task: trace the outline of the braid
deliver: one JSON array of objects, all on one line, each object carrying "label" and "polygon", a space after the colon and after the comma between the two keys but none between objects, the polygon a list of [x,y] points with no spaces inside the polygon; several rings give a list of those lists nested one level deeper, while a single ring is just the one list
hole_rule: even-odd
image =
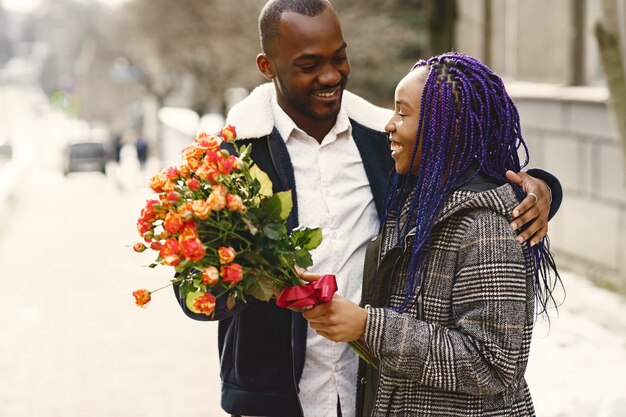
[{"label": "braid", "polygon": [[[387,198],[386,219],[393,213],[398,219],[396,226],[397,245],[402,245],[408,233],[414,230],[415,236],[410,251],[408,286],[404,299],[398,310],[406,311],[415,299],[415,295],[429,264],[432,229],[437,216],[445,202],[454,191],[471,181],[479,172],[493,182],[500,184],[507,182],[505,174],[507,170],[518,172],[529,162],[528,149],[521,135],[519,115],[499,76],[475,59],[458,53],[446,53],[415,64],[412,69],[427,67],[428,71],[421,99],[421,105],[415,145],[412,153],[409,174],[403,175],[393,173],[389,181],[391,186]],[[549,250],[549,243],[547,238],[530,249],[535,266],[535,290],[541,313],[545,312],[549,302],[554,303],[553,291],[560,278]],[[420,139],[422,156],[416,175],[411,175]],[[524,195],[523,190],[511,183],[520,200]],[[521,165],[518,152],[521,148],[526,157]],[[555,271],[555,279],[551,279],[550,270]]]}]

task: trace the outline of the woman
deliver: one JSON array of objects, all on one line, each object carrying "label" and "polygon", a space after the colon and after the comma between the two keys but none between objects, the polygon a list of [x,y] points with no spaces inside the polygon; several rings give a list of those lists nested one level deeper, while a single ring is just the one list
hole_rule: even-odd
[{"label": "woman", "polygon": [[[524,378],[535,314],[535,301],[539,302],[541,312],[545,312],[555,283],[560,281],[547,246],[542,242],[534,246],[519,242],[509,224],[513,209],[523,194],[517,186],[507,183],[507,170],[520,171],[518,148],[528,151],[521,136],[518,113],[500,78],[475,59],[457,53],[447,53],[416,64],[396,88],[395,113],[387,125],[396,172],[392,178],[385,219],[380,236],[368,248],[363,289],[363,308],[337,296],[327,305],[318,306],[303,313],[311,326],[324,336],[335,341],[349,341],[363,338],[378,361],[378,370],[361,364],[358,399],[360,416],[534,416],[532,400]],[[555,270],[555,280],[550,280],[549,269]]]}]

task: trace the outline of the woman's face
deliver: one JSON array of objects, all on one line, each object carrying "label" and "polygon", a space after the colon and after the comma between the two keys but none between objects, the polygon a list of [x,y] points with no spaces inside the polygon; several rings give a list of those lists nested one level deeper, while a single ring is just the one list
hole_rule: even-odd
[{"label": "woman's face", "polygon": [[395,162],[395,169],[400,174],[407,174],[410,172],[415,175],[417,174],[421,157],[422,144],[419,142],[412,168],[411,165],[411,157],[415,145],[420,114],[421,104],[421,98],[424,86],[428,73],[428,67],[424,66],[416,69],[407,74],[399,83],[395,91],[395,113],[385,127],[385,129],[389,134],[391,155]]}]

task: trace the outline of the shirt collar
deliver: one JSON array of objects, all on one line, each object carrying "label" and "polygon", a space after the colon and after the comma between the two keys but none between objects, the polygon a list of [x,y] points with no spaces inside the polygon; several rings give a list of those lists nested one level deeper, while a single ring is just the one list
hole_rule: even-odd
[{"label": "shirt collar", "polygon": [[[271,100],[272,109],[274,117],[274,125],[285,142],[295,133],[299,135],[308,136],[308,134],[298,127],[295,123],[280,106],[277,101],[276,94],[274,93]],[[351,134],[351,124],[346,112],[344,110],[342,106],[337,116],[336,123],[326,137],[330,135],[333,139],[345,132]]]}]

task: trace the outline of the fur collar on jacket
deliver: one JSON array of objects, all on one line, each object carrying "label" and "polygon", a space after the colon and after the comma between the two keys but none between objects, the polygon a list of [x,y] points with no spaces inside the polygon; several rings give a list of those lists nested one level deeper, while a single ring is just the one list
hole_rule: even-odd
[{"label": "fur collar on jacket", "polygon": [[[235,126],[238,139],[246,139],[262,137],[270,134],[274,126],[274,120],[272,112],[271,99],[274,92],[274,83],[265,83],[254,89],[251,94],[232,108],[227,116],[227,124]],[[394,113],[390,110],[375,106],[364,99],[347,91],[343,92],[342,106],[349,118],[362,125],[375,130],[384,131],[384,127]]]}]

